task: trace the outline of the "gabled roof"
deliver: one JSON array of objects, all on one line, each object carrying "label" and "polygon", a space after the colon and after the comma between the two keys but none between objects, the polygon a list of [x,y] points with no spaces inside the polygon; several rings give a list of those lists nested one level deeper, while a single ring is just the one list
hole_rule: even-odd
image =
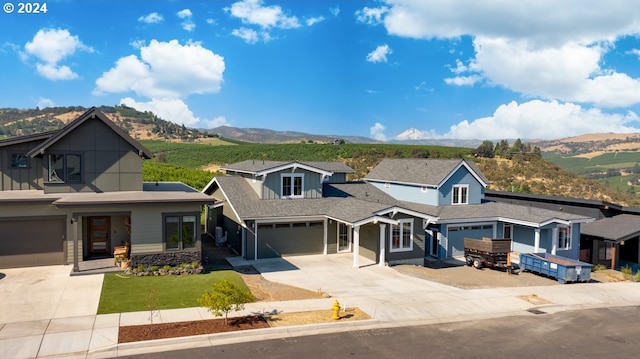
[{"label": "gabled roof", "polygon": [[53,136],[57,131],[42,132],[44,133],[33,134],[22,136],[14,137],[6,139],[0,140],[0,147],[14,145],[28,142],[45,140]]},{"label": "gabled roof", "polygon": [[261,200],[245,179],[237,176],[217,176],[212,181],[212,185],[208,187],[211,193],[216,186],[221,189],[236,215],[242,220],[261,220],[277,218],[285,218],[289,219],[311,217],[327,217],[349,223],[354,223],[369,219],[374,220],[377,216],[373,213],[388,207],[388,204],[377,203],[351,198],[341,198],[335,197],[311,199],[283,199]]},{"label": "gabled roof", "polygon": [[253,160],[248,160],[221,167],[222,170],[246,173],[258,176],[278,171],[289,168],[298,167],[328,175],[338,172],[343,173],[351,173],[355,172],[354,170],[340,162],[334,162],[312,161],[305,162],[297,161],[275,161]]},{"label": "gabled roof", "polygon": [[635,215],[627,214],[622,214],[613,217],[605,218],[586,224],[581,227],[581,234],[605,239],[615,241],[621,241],[639,236],[640,234],[640,217]]},{"label": "gabled roof", "polygon": [[100,111],[96,107],[92,107],[84,113],[51,136],[41,144],[29,152],[28,155],[33,158],[43,154],[48,148],[56,143],[82,124],[88,120],[94,118],[100,120],[109,127],[133,147],[138,150],[138,154],[148,159],[152,158],[153,154],[143,146],[128,135],[129,134],[108,118]]},{"label": "gabled roof", "polygon": [[484,186],[488,185],[489,181],[482,173],[474,163],[459,159],[383,159],[365,178],[367,181],[389,182],[413,185],[439,187],[461,167],[466,167],[473,176]]}]

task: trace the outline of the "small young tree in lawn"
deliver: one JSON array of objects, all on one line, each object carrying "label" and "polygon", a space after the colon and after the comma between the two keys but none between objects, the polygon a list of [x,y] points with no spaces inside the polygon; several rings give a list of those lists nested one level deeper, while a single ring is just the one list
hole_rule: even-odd
[{"label": "small young tree in lawn", "polygon": [[199,304],[208,308],[208,310],[216,316],[221,316],[224,314],[225,320],[225,324],[228,325],[227,317],[230,311],[238,311],[244,309],[244,304],[255,300],[254,296],[250,293],[239,288],[229,281],[227,280],[222,280],[213,284],[213,289],[211,292],[205,291],[199,299]]}]

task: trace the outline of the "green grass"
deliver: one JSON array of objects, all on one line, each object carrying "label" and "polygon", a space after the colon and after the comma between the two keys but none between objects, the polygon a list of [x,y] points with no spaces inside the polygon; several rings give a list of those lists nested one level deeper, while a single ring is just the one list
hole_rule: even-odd
[{"label": "green grass", "polygon": [[224,270],[220,271],[214,271],[203,274],[175,276],[126,276],[122,274],[105,274],[98,310],[98,314],[103,314],[142,311],[149,311],[149,292],[155,288],[158,305],[156,309],[172,309],[194,307],[200,306],[197,301],[205,291],[210,291],[214,283],[223,279],[227,279],[243,290],[249,291],[239,275],[234,270]]}]

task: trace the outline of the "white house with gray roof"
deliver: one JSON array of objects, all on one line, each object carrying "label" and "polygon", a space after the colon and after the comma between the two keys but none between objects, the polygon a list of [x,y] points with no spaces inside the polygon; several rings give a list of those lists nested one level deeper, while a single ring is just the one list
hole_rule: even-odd
[{"label": "white house with gray roof", "polygon": [[208,213],[207,230],[214,236],[216,226],[226,233],[227,242],[244,257],[251,260],[289,255],[353,253],[353,265],[358,268],[360,255],[379,264],[412,263],[424,264],[425,258],[443,258],[463,255],[463,238],[512,238],[514,252],[548,252],[577,259],[579,251],[580,225],[594,219],[584,216],[537,208],[484,201],[484,191],[489,182],[474,163],[460,159],[384,159],[360,182],[347,182],[346,176],[352,169],[338,162],[315,162],[245,161],[223,167],[228,176],[214,177],[202,192],[213,196],[215,200]]}]

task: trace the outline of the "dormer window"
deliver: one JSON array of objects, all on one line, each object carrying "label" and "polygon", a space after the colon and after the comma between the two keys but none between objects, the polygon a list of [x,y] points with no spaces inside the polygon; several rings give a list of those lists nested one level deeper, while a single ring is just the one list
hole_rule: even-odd
[{"label": "dormer window", "polygon": [[282,174],[281,181],[282,185],[281,190],[281,198],[303,198],[303,174]]},{"label": "dormer window", "polygon": [[78,154],[52,154],[47,157],[48,171],[48,181],[56,183],[76,183],[81,182],[81,156]]},{"label": "dormer window", "polygon": [[452,200],[452,204],[456,205],[457,204],[468,204],[468,190],[469,186],[467,185],[455,185],[457,186],[453,186]]}]

